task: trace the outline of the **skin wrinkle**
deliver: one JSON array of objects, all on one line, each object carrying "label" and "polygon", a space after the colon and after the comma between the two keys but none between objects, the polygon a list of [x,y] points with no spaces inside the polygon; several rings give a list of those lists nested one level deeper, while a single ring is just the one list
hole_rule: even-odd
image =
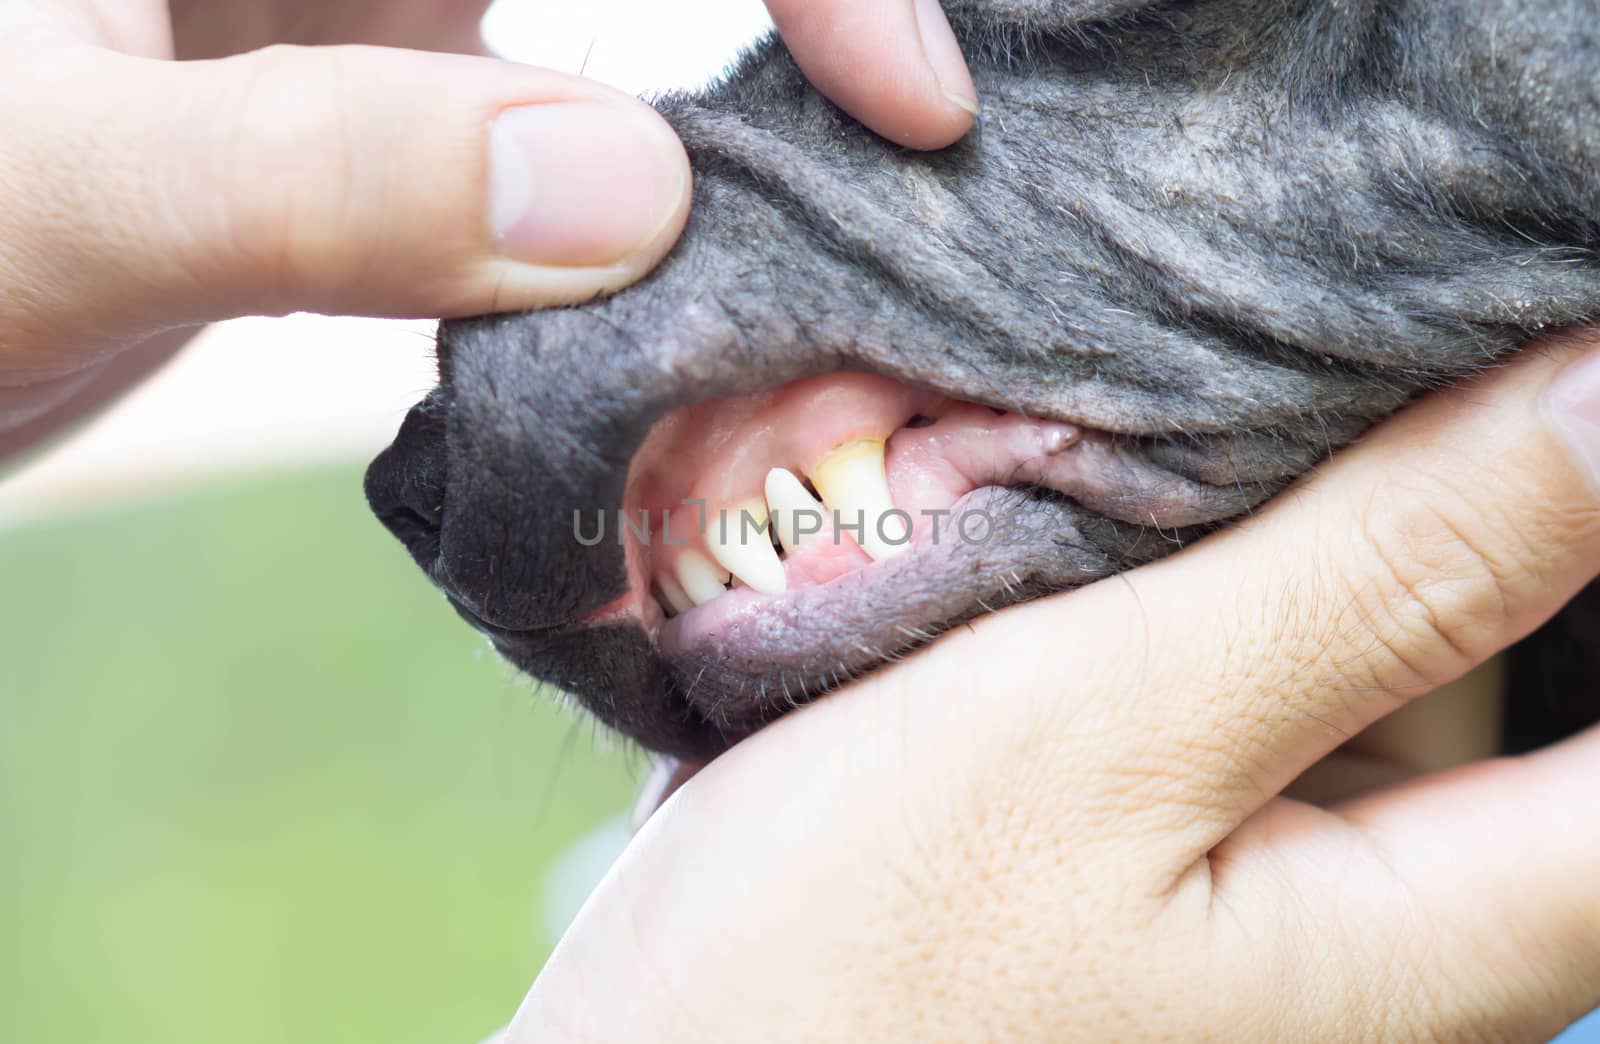
[{"label": "skin wrinkle", "polygon": [[[1445,626],[1431,589],[1434,579],[1426,568],[1418,568],[1415,560],[1421,541],[1409,539],[1403,534],[1385,535],[1370,524],[1371,510],[1359,519],[1359,533],[1372,550],[1376,562],[1381,563],[1388,582],[1377,581],[1366,589],[1373,592],[1371,617],[1380,623],[1372,631],[1403,666],[1407,678],[1401,681],[1384,678],[1372,678],[1374,686],[1394,691],[1430,691],[1480,661],[1463,643],[1456,630]],[[1441,674],[1430,674],[1406,660],[1402,650],[1410,646],[1410,639],[1399,635],[1418,628],[1444,642],[1456,658]],[[1477,572],[1488,574],[1476,550],[1470,544],[1462,543]],[[1442,531],[1452,529],[1443,512],[1434,512],[1434,522]],[[1442,554],[1440,559],[1459,564],[1450,554]],[[1465,617],[1460,608],[1452,605],[1452,612]],[[1404,546],[1394,550],[1395,542]],[[1504,599],[1497,590],[1495,596]]]},{"label": "skin wrinkle", "polygon": [[[1343,874],[1329,870],[1317,878],[1323,887],[1319,895],[1305,896],[1292,886],[1296,876],[1292,864],[1299,860],[1369,855],[1365,850],[1345,845],[1334,851],[1306,852],[1294,846],[1294,834],[1303,832],[1305,818],[1327,814],[1304,806],[1286,805],[1258,816],[1242,829],[1274,838],[1272,848],[1283,853],[1278,859],[1261,859],[1243,873],[1271,879],[1251,886],[1258,894],[1276,896],[1280,908],[1270,917],[1274,923],[1293,923],[1297,926],[1270,939],[1243,933],[1233,943],[1249,955],[1249,965],[1275,970],[1255,983],[1235,976],[1211,983],[1210,1002],[1251,1019],[1273,1014],[1293,1020],[1279,1005],[1252,994],[1253,987],[1268,990],[1273,998],[1335,996],[1337,1003],[1306,1001],[1311,1011],[1349,1012],[1354,1020],[1369,1027],[1375,1020],[1357,1018],[1353,1013],[1365,1010],[1388,1011],[1400,983],[1416,973],[1404,962],[1399,962],[1399,975],[1350,977],[1348,964],[1331,956],[1342,951],[1337,944],[1319,944],[1321,929],[1338,921],[1312,913],[1328,903],[1328,896],[1342,896],[1338,881]],[[1353,932],[1360,926],[1361,938],[1384,937],[1398,928],[1393,921],[1380,921],[1359,913],[1345,921]],[[1220,932],[1248,931],[1246,922],[1231,918],[1210,920],[1202,929],[1215,937]],[[1347,1039],[1351,1034],[1337,1026],[1326,1026],[1319,1039]],[[1394,945],[1373,941],[1383,954],[1394,953]],[[1261,1039],[1281,1039],[1285,1034],[1267,1035],[1256,1029]],[[1226,867],[1225,851],[1215,858]],[[1241,883],[1232,880],[1232,892],[1237,893]]]},{"label": "skin wrinkle", "polygon": [[[1283,691],[1331,691],[1330,686],[1357,687],[1391,694],[1397,707],[1422,691],[1422,685],[1408,686],[1397,679],[1372,679],[1364,683],[1351,677],[1350,665],[1365,662],[1357,645],[1372,642],[1391,643],[1370,620],[1371,610],[1364,607],[1368,601],[1382,602],[1382,598],[1356,598],[1350,609],[1362,613],[1360,621],[1339,627],[1332,635],[1285,632],[1277,628],[1279,621],[1309,618],[1302,614],[1274,615],[1264,626],[1244,624],[1242,633],[1259,636],[1253,653],[1219,648],[1217,663],[1191,668],[1200,675],[1215,674],[1223,663],[1235,676],[1249,664],[1241,685],[1253,694],[1249,702],[1258,720],[1291,717],[1301,709],[1286,710],[1279,702]],[[1266,773],[1239,774],[1240,735],[1250,736],[1249,727],[1231,719],[1218,720],[1215,741],[1191,741],[1183,752],[1154,752],[1150,757],[1179,757],[1188,765],[1187,775],[1176,779],[1177,787],[1195,792],[1195,803],[1202,809],[1210,805],[1212,812],[1190,855],[1181,856],[1176,874],[1188,867],[1188,860],[1210,850],[1233,822],[1231,810],[1218,803],[1219,788],[1240,785],[1239,780],[1251,780],[1250,789],[1236,798],[1245,807],[1256,807],[1275,790]],[[1316,719],[1343,736],[1351,735],[1351,728],[1320,718]],[[1214,718],[1213,709],[1192,706],[1187,713]],[[1304,677],[1313,681],[1286,685],[1286,680]],[[1319,597],[1308,593],[1306,597],[1315,604]],[[1154,720],[1144,727],[1155,728]]]},{"label": "skin wrinkle", "polygon": [[[911,153],[874,138],[814,92],[776,43],[759,45],[709,91],[656,99],[695,163],[695,204],[684,239],[655,273],[633,288],[576,309],[448,323],[441,332],[443,428],[407,431],[369,472],[369,497],[385,519],[409,498],[407,458],[435,458],[449,505],[434,534],[402,534],[463,609],[521,669],[574,692],[610,725],[654,748],[697,757],[982,611],[1093,581],[1165,555],[1252,508],[1423,390],[1470,375],[1542,330],[1600,315],[1600,37],[1584,0],[1357,0],[1333,6],[1303,0],[953,0],[946,6],[985,105],[977,131],[942,153]],[[711,640],[680,662],[663,662],[642,631],[574,625],[625,591],[621,555],[583,552],[567,538],[572,510],[604,511],[621,503],[627,461],[656,417],[707,398],[746,394],[840,368],[872,371],[959,397],[1113,434],[1115,448],[1082,491],[1017,493],[1027,517],[1057,537],[1021,551],[962,550],[893,589],[848,581],[825,615],[781,608],[746,626],[745,641]],[[1426,626],[1428,591],[1420,587],[1353,604],[1348,650],[1275,648],[1315,669],[1354,648],[1363,618],[1386,627]]]}]

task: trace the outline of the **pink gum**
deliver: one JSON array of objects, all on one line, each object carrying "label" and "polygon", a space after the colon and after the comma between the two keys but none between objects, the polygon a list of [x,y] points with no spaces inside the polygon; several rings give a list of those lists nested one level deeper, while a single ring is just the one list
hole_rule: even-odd
[{"label": "pink gum", "polygon": [[[746,504],[764,500],[765,477],[773,467],[783,467],[805,477],[832,448],[861,439],[887,439],[915,415],[938,413],[947,399],[871,374],[843,373],[804,380],[760,395],[702,403],[664,418],[650,434],[635,461],[626,510],[636,517],[641,509],[649,509],[653,525],[659,525],[662,509],[671,509],[670,544],[658,540],[652,550],[659,566],[682,553],[684,544],[704,548],[700,508],[684,502],[704,501],[708,513],[725,507],[734,512]],[[735,532],[740,519],[731,513],[728,525]],[[714,514],[706,521],[713,529],[718,523]]]},{"label": "pink gum", "polygon": [[1045,481],[1056,468],[1052,460],[1079,441],[1083,433],[1075,426],[1060,422],[1030,419],[1016,414],[998,414],[984,406],[964,403],[954,405],[935,425],[897,431],[889,442],[887,462],[888,477],[895,506],[911,515],[914,541],[931,531],[935,518],[928,512],[948,509],[968,493],[982,487]]}]

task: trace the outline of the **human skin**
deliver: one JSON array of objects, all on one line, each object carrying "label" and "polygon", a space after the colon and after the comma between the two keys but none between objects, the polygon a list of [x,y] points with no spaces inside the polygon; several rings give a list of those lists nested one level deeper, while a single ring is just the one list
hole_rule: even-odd
[{"label": "human skin", "polygon": [[[589,80],[490,59],[401,50],[408,47],[481,51],[477,25],[488,0],[410,0],[174,2],[158,0],[5,0],[0,18],[0,302],[0,459],[35,444],[157,368],[203,323],[238,315],[308,311],[386,316],[456,316],[570,303],[620,288],[646,273],[678,238],[688,207],[689,171],[680,145],[649,107]],[[928,3],[771,0],[772,12],[838,102],[888,137],[922,148],[949,144],[972,124],[972,86],[941,13]]]},{"label": "human skin", "polygon": [[1171,558],[1072,593],[1009,609],[783,719],[701,770],[650,819],[549,960],[506,1040],[1545,1040],[1600,1001],[1599,731],[1529,756],[1479,762],[1320,807],[1280,796],[1298,776],[1362,729],[1482,663],[1538,625],[1600,570],[1600,343],[1593,332],[1530,347],[1509,367],[1415,405],[1247,521]]},{"label": "human skin", "polygon": [[[1390,427],[1418,438],[1386,456],[1361,448],[1243,529],[1279,541],[1281,568],[1307,545],[1327,554],[1301,575],[1249,568],[1260,548],[1232,536],[1121,581],[984,620],[908,664],[783,722],[710,767],[655,819],[540,981],[517,1034],[614,1016],[624,1039],[702,1028],[807,1034],[821,1017],[852,1030],[967,1036],[973,1014],[1034,1034],[1111,1032],[1123,1018],[1258,1015],[1257,1036],[1345,1019],[1422,1012],[1412,1033],[1448,1032],[1469,1015],[1492,1030],[1539,1032],[1594,1001],[1596,919],[1592,852],[1549,851],[1596,794],[1579,769],[1594,739],[1326,812],[1262,798],[1338,739],[1415,689],[1508,642],[1594,572],[1595,510],[1588,488],[1529,405],[1552,360],[1539,356],[1515,371],[1429,405]],[[166,5],[15,0],[0,7],[7,80],[0,88],[0,298],[0,427],[33,441],[159,363],[193,325],[234,314],[307,309],[375,314],[466,314],[574,300],[637,279],[670,245],[682,205],[604,264],[592,242],[552,265],[527,241],[513,260],[488,223],[489,122],[506,108],[565,101],[632,109],[633,102],[567,76],[455,57],[340,48],[256,52],[178,68],[167,57],[230,55],[274,42],[474,46],[475,5],[437,5],[439,22],[394,20],[395,5],[361,5],[257,4]],[[851,112],[906,145],[942,145],[971,122],[950,69],[930,78],[924,56],[948,62],[946,45],[907,45],[920,5],[772,4],[804,67]],[[1430,484],[1401,466],[1442,457],[1477,485],[1490,468],[1508,503],[1446,483],[1398,503],[1373,495],[1383,476]],[[1347,623],[1351,608],[1393,615],[1394,643],[1337,657],[1298,656]],[[1235,613],[1201,621],[1170,618],[1186,591],[1238,584]],[[1040,628],[1081,630],[1076,662],[1028,660]],[[1427,867],[1428,905],[1459,921],[1400,905],[1401,870]],[[1460,417],[1500,393],[1508,409],[1489,442]],[[1360,990],[1381,959],[1393,991],[1381,1006]],[[1029,1006],[1047,1003],[1078,1026],[1029,1022]],[[1195,686],[1217,656],[1234,689]],[[224,154],[217,133],[235,125],[259,131]],[[877,54],[873,82],[844,79],[865,53]],[[1136,635],[1114,628],[1136,592]],[[1289,634],[1290,656],[1250,644]],[[1519,611],[1484,624],[1501,596]],[[1322,946],[1322,960],[1268,960]],[[830,901],[794,905],[815,884]],[[1350,688],[1357,668],[1383,684]]]}]

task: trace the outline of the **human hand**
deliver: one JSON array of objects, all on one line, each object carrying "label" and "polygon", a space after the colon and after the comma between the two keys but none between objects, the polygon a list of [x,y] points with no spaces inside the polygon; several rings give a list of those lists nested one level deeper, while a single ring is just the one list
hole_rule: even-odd
[{"label": "human hand", "polygon": [[1004,611],[779,722],[706,767],[655,814],[580,915],[521,1009],[506,1040],[938,1039],[1545,1040],[1600,1000],[1600,730],[1528,757],[1481,762],[1321,808],[1280,796],[1288,785],[1345,740],[1414,698],[1461,675],[1533,629],[1600,571],[1600,334],[1533,345],[1510,367],[1415,405],[1252,518],[1179,555],[1089,588]]},{"label": "human hand", "polygon": [[[477,25],[488,0],[173,0],[74,0],[10,0],[0,13],[0,325],[0,434],[37,438],[41,424],[118,366],[117,357],[153,335],[236,315],[309,311],[387,316],[450,316],[573,303],[639,279],[665,254],[685,223],[690,175],[680,144],[649,107],[592,81],[489,59],[388,49],[407,46],[479,51]],[[772,1],[799,58],[846,107],[905,144],[942,145],[964,133],[971,116],[947,99],[924,53],[938,56],[946,83],[971,89],[943,15],[920,2],[922,34],[910,0],[875,4]],[[852,59],[870,51],[880,60],[858,67]],[[347,46],[266,47],[283,43]]]}]

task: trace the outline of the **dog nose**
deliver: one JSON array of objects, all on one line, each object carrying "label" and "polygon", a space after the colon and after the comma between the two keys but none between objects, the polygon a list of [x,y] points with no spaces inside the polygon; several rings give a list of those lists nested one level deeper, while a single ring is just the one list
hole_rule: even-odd
[{"label": "dog nose", "polygon": [[372,462],[365,476],[365,492],[372,511],[401,542],[416,561],[429,574],[439,557],[446,475],[446,441],[443,414],[435,395],[430,395],[409,412],[393,443]]}]

